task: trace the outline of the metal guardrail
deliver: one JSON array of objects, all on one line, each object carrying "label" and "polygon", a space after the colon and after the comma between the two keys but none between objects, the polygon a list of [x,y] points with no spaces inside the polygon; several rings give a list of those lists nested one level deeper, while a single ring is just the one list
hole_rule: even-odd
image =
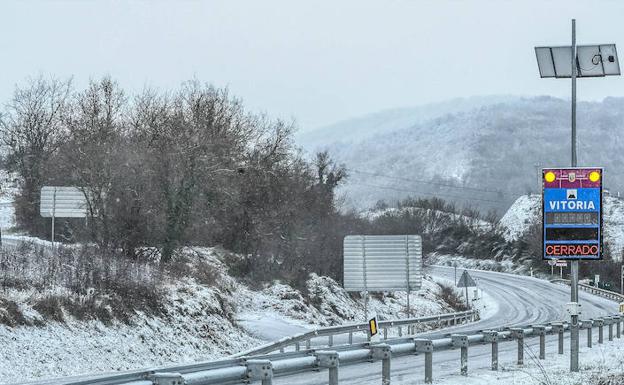
[{"label": "metal guardrail", "polygon": [[[624,302],[624,295],[609,290],[603,289],[593,286],[586,284],[579,283],[579,288],[582,290],[601,297],[615,301],[619,303]],[[560,282],[565,284],[570,285],[570,280],[562,279],[554,279],[550,282]]]},{"label": "metal guardrail", "polygon": [[[368,323],[358,323],[337,326],[318,328],[307,332],[294,335],[233,355],[233,357],[239,357],[264,354],[270,353],[278,350],[283,353],[287,347],[293,347],[295,351],[300,351],[303,343],[306,349],[310,349],[312,339],[324,337],[328,338],[326,347],[330,347],[334,346],[334,337],[338,335],[348,334],[348,343],[353,345],[353,334],[358,332],[365,333],[368,337]],[[446,326],[451,326],[475,320],[478,316],[478,311],[474,310],[458,312],[400,320],[388,320],[378,322],[378,328],[383,331],[384,340],[388,340],[388,329],[394,328],[398,328],[399,338],[403,335],[403,327],[407,326],[407,334],[413,334],[416,327],[420,325],[424,325],[435,323]]]},{"label": "metal guardrail", "polygon": [[[328,370],[329,385],[339,385],[338,373],[340,367],[353,364],[382,361],[381,380],[382,384],[390,384],[391,358],[406,355],[424,355],[424,379],[427,384],[433,382],[433,372],[432,357],[435,352],[455,349],[460,349],[459,375],[468,375],[468,350],[470,346],[491,344],[491,370],[498,370],[498,346],[500,342],[517,340],[517,365],[524,365],[524,342],[526,338],[539,337],[540,348],[539,359],[545,360],[545,341],[548,334],[558,335],[558,354],[564,354],[564,334],[571,326],[564,322],[553,322],[548,324],[523,327],[484,331],[472,334],[456,334],[429,339],[423,338],[400,338],[388,340],[384,343],[372,343],[368,342],[334,347],[330,350],[310,349],[292,352],[253,356],[145,371],[97,378],[76,382],[64,382],[73,385],[205,385],[218,384],[222,385],[259,382],[263,385],[272,385],[272,378],[308,371]],[[592,347],[593,329],[598,327],[598,344],[604,343],[604,327],[608,327],[608,341],[614,340],[614,325],[616,338],[621,338],[624,317],[618,314],[601,318],[581,321],[579,327],[587,330],[587,347]]]}]

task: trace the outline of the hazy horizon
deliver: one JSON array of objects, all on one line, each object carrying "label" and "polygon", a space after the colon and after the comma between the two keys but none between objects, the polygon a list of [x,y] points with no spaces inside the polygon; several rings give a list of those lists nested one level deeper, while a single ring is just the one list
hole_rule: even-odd
[{"label": "hazy horizon", "polygon": [[[570,86],[566,80],[539,79],[533,46],[570,44],[570,18],[577,17],[577,40],[579,44],[624,42],[624,31],[619,27],[619,16],[624,14],[624,3],[611,1],[589,2],[550,1],[502,2],[482,0],[469,2],[449,1],[358,1],[301,3],[282,0],[271,0],[260,3],[252,1],[218,1],[150,2],[5,1],[0,4],[0,50],[4,59],[0,64],[0,102],[8,101],[15,86],[30,76],[41,74],[65,78],[73,76],[77,87],[83,87],[89,79],[109,75],[130,92],[138,92],[144,87],[170,89],[191,78],[229,88],[251,111],[263,111],[274,117],[296,120],[301,132],[355,117],[388,109],[411,107],[463,97],[491,95],[550,96],[568,98]],[[621,76],[579,81],[578,100],[600,100],[609,96],[624,96],[624,80]]]}]

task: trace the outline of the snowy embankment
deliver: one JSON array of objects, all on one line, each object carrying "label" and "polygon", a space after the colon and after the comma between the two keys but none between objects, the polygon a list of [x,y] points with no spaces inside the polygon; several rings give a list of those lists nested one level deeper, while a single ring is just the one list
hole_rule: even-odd
[{"label": "snowy embankment", "polygon": [[[500,224],[505,230],[504,235],[507,241],[514,241],[523,235],[529,228],[533,224],[538,223],[541,219],[541,195],[532,194],[520,196],[501,219]],[[609,245],[612,257],[617,261],[621,260],[624,249],[624,200],[606,194],[603,199],[604,210],[603,215],[604,243]]]},{"label": "snowy embankment", "polygon": [[[311,275],[303,292],[283,283],[275,282],[255,290],[230,275],[222,257],[227,251],[210,248],[192,248],[184,251],[192,262],[210,271],[212,283],[200,282],[191,276],[168,279],[162,290],[161,308],[157,314],[138,310],[127,320],[114,319],[100,320],[88,315],[83,319],[77,319],[70,310],[61,306],[60,314],[40,306],[55,296],[65,298],[71,295],[58,288],[43,289],[6,287],[0,295],[0,343],[0,383],[18,382],[63,376],[109,372],[216,359],[310,328],[365,320],[363,302],[358,298],[354,298],[330,278]],[[429,278],[423,281],[423,288],[410,297],[416,316],[435,314],[454,311],[439,295],[441,287]],[[383,319],[404,317],[405,293],[390,293],[373,297],[368,305]],[[84,294],[83,303],[89,303],[89,294]]]}]

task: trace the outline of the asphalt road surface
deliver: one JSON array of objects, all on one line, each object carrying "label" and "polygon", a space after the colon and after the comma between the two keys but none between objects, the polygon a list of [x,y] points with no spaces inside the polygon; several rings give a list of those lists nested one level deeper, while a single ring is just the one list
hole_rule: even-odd
[{"label": "asphalt road surface", "polygon": [[[472,277],[476,279],[480,288],[498,304],[497,310],[488,317],[477,322],[426,334],[421,336],[436,336],[453,333],[470,333],[478,331],[503,327],[535,325],[564,319],[563,310],[566,303],[570,301],[570,288],[560,284],[554,284],[536,278],[500,273],[468,270]],[[421,354],[392,358],[391,368],[392,381],[414,384],[424,383],[424,358]],[[341,385],[356,384],[379,384],[381,380],[381,362],[376,362],[340,367],[339,378]],[[611,314],[617,311],[617,303],[583,292],[579,292],[579,300],[583,306],[581,320]],[[433,357],[433,379],[456,375],[459,381],[459,350],[435,351]],[[274,378],[273,384],[308,385],[327,385],[327,371],[318,372],[309,372],[283,377]],[[468,371],[478,369],[489,369],[491,362],[491,349],[489,344],[469,347]],[[512,366],[515,362],[518,344],[514,341],[506,341],[499,344],[499,361],[501,366]],[[525,363],[539,354],[539,338],[526,338]],[[453,267],[429,267],[426,272],[432,276],[453,280]],[[547,367],[548,357],[557,354],[557,336],[549,335],[546,339]],[[586,332],[582,332],[580,346],[585,346]],[[582,363],[583,355],[592,354],[582,348],[579,359]],[[566,333],[565,354],[569,355],[569,346]],[[597,341],[597,331],[595,330],[594,341]]]}]

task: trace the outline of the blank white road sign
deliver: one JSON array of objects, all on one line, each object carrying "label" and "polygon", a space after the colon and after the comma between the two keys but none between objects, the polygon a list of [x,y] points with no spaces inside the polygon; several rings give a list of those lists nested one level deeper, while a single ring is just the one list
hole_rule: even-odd
[{"label": "blank white road sign", "polygon": [[394,235],[390,236],[370,235],[356,235],[344,237],[344,288],[348,291],[403,291],[420,290],[422,282],[422,241],[419,235]]},{"label": "blank white road sign", "polygon": [[45,186],[41,188],[40,211],[40,216],[45,217],[70,218],[83,218],[87,216],[87,202],[84,194],[78,187],[67,187]]}]

